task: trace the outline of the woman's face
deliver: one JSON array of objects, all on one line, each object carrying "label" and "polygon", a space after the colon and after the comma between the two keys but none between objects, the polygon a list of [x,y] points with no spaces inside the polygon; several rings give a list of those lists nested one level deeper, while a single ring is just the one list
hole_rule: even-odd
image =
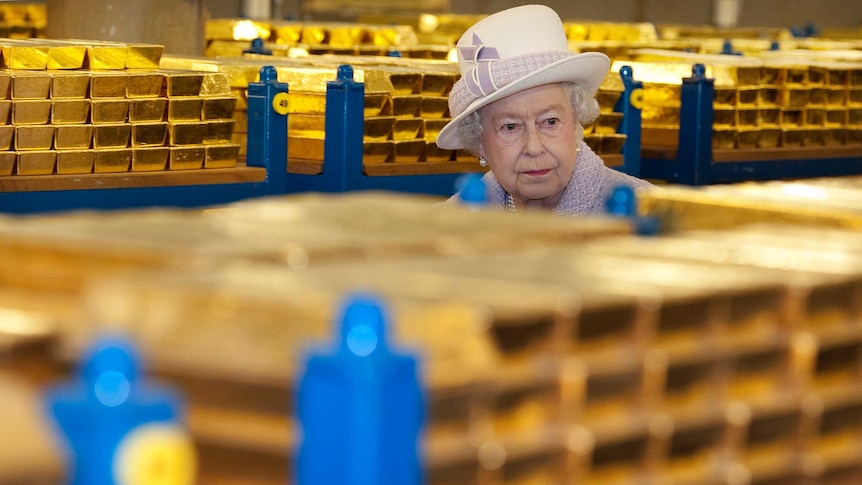
[{"label": "woman's face", "polygon": [[494,102],[481,109],[481,117],[483,129],[479,150],[502,187],[513,196],[518,207],[531,206],[555,207],[570,179],[576,162],[577,144],[576,116],[570,102],[567,89],[561,84],[549,84],[525,90]]}]

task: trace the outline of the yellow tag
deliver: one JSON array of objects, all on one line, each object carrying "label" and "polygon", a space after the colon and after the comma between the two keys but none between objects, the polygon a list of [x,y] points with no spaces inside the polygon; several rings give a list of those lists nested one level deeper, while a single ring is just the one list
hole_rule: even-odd
[{"label": "yellow tag", "polygon": [[644,100],[644,92],[642,88],[638,88],[631,91],[630,96],[630,104],[635,108],[639,110],[643,110]]},{"label": "yellow tag", "polygon": [[280,92],[273,97],[272,106],[275,112],[280,115],[286,115],[288,112],[288,93],[284,92]]},{"label": "yellow tag", "polygon": [[193,443],[187,432],[175,424],[160,423],[139,426],[128,433],[116,448],[113,466],[114,481],[119,485],[193,485],[196,480],[197,459]]}]

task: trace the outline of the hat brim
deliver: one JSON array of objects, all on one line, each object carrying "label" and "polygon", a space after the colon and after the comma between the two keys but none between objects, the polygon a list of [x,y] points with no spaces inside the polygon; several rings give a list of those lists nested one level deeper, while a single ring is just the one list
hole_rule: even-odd
[{"label": "hat brim", "polygon": [[457,127],[467,116],[487,105],[508,96],[524,90],[543,85],[564,82],[571,82],[582,87],[590,94],[594,94],[598,89],[607,75],[610,67],[609,57],[597,52],[590,52],[570,56],[547,65],[505,86],[489,95],[474,101],[461,113],[444,126],[438,134],[436,143],[440,148],[454,150],[467,148],[459,137]]}]

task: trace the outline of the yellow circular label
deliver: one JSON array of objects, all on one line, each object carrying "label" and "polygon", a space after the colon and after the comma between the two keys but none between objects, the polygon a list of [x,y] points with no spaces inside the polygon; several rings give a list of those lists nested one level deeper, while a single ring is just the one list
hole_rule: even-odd
[{"label": "yellow circular label", "polygon": [[272,103],[273,110],[280,115],[286,115],[288,112],[288,93],[284,92],[281,92],[276,94],[273,98]]},{"label": "yellow circular label", "polygon": [[644,92],[642,88],[638,88],[631,91],[630,96],[630,104],[635,108],[641,110],[643,109],[644,101]]},{"label": "yellow circular label", "polygon": [[193,485],[196,479],[197,459],[193,443],[187,432],[175,424],[158,423],[139,426],[127,434],[116,448],[113,466],[114,480],[119,485]]}]

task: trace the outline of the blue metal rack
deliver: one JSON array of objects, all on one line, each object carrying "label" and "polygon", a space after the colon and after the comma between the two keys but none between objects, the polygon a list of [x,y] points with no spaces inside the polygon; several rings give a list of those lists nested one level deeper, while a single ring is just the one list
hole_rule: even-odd
[{"label": "blue metal rack", "polygon": [[706,77],[704,64],[695,64],[692,69],[692,77],[684,78],[681,88],[680,124],[677,150],[641,146],[641,177],[657,179],[688,185],[701,185],[756,180],[823,177],[862,174],[862,145],[821,146],[738,149],[712,149],[714,80]]}]

